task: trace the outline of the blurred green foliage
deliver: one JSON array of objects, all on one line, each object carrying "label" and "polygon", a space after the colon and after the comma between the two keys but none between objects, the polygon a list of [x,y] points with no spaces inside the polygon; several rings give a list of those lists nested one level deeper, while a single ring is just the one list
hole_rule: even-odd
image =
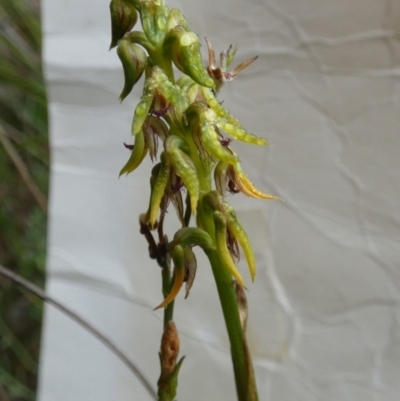
[{"label": "blurred green foliage", "polygon": [[[0,260],[0,264],[13,270],[43,288],[44,282],[45,250],[46,244],[46,212],[34,198],[29,183],[33,185],[47,198],[49,170],[47,103],[41,67],[41,36],[39,0],[0,0],[0,7]],[[32,296],[23,292],[8,280],[0,277],[0,399],[16,400],[35,400],[42,313],[42,304]],[[29,172],[28,178],[22,179],[21,168]],[[12,157],[11,150],[18,155],[17,161]]]}]

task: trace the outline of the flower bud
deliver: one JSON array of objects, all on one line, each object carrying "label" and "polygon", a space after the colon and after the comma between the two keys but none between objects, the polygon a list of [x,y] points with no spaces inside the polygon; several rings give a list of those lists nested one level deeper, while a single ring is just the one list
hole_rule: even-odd
[{"label": "flower bud", "polygon": [[112,38],[110,46],[110,49],[116,46],[119,40],[128,32],[133,28],[137,21],[138,17],[137,11],[131,1],[127,0],[112,0],[110,4],[111,22],[112,34]]},{"label": "flower bud", "polygon": [[169,14],[167,24],[167,32],[168,32],[177,26],[182,26],[186,31],[190,31],[190,29],[185,18],[179,9],[173,9],[169,10]]},{"label": "flower bud", "polygon": [[158,397],[159,401],[170,401],[175,399],[178,382],[178,373],[185,357],[183,357],[177,362],[180,349],[180,343],[177,329],[173,321],[171,321],[166,324],[161,341],[161,345],[159,354],[161,369],[161,374],[157,384],[158,384]]},{"label": "flower bud", "polygon": [[152,0],[142,0],[141,5],[141,21],[144,32],[151,43],[156,46],[160,44],[164,38],[167,27],[167,23],[168,19],[169,11],[168,7],[160,3],[160,4]]},{"label": "flower bud", "polygon": [[197,35],[192,32],[187,32],[183,26],[177,26],[167,33],[163,45],[163,51],[164,57],[172,58],[173,62],[178,69],[192,78],[197,84],[211,88],[215,87],[213,79],[208,74],[203,64],[200,49],[200,43]]},{"label": "flower bud", "polygon": [[147,57],[145,51],[139,46],[128,41],[128,40],[123,39],[118,43],[117,53],[122,63],[124,74],[125,81],[123,91],[121,92],[120,99],[121,101],[129,94],[136,83],[140,78],[144,71],[146,65],[146,61]]}]

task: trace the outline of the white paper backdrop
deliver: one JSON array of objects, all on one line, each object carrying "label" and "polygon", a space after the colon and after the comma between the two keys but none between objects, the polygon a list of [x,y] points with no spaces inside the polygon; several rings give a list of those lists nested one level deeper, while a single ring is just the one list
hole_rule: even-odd
[{"label": "white paper backdrop", "polygon": [[[247,173],[261,189],[283,197],[285,204],[250,200],[240,195],[231,198],[255,246],[260,274],[248,294],[250,310],[249,337],[262,401],[398,401],[400,394],[400,228],[400,98],[400,2],[395,0],[272,0],[192,1],[167,1],[184,12],[192,29],[201,37],[207,36],[219,52],[231,43],[239,45],[237,63],[258,53],[260,59],[221,92],[226,106],[251,131],[268,139],[271,145],[265,149],[236,145]],[[129,154],[121,143],[130,141],[130,121],[141,85],[120,105],[117,99],[123,84],[122,68],[114,51],[108,52],[110,29],[107,0],[42,0],[45,68],[50,102],[52,169],[47,290],[108,334],[139,366],[154,385],[159,375],[158,353],[163,313],[150,310],[161,301],[159,268],[147,257],[146,244],[138,231],[138,214],[147,210],[150,162],[127,178],[116,179]],[[150,400],[148,395],[125,366],[95,339],[54,309],[47,307],[43,335],[39,401],[69,401]],[[181,371],[178,400],[235,400],[233,377],[225,331],[210,268],[202,262],[188,301],[179,296],[175,316],[181,339],[181,354],[187,356]]]}]

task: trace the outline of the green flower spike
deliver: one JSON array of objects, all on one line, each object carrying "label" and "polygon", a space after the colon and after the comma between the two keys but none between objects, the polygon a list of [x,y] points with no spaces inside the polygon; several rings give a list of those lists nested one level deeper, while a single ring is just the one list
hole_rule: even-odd
[{"label": "green flower spike", "polygon": [[200,44],[199,39],[195,33],[191,32],[187,32],[185,28],[181,26],[177,26],[167,33],[163,45],[163,54],[165,58],[171,58],[176,67],[191,78],[200,85],[211,88],[216,88],[213,79],[208,75],[207,71],[203,65],[202,58],[200,51]]},{"label": "green flower spike", "polygon": [[229,250],[227,246],[227,223],[226,219],[222,213],[218,211],[215,211],[214,214],[215,234],[217,250],[222,262],[223,262],[224,266],[242,287],[246,288],[245,283],[240,273],[236,267]]},{"label": "green flower spike", "polygon": [[[230,146],[232,139],[255,145],[266,145],[267,141],[248,132],[236,118],[230,114],[217,97],[219,89],[227,82],[232,80],[258,57],[246,60],[228,72],[237,52],[237,46],[231,46],[221,53],[218,66],[212,44],[206,39],[208,50],[208,68],[203,65],[199,38],[189,27],[183,14],[178,9],[169,9],[163,0],[111,0],[112,39],[111,47],[118,46],[117,53],[122,63],[125,81],[120,100],[126,98],[144,73],[143,91],[133,114],[131,132],[134,137],[134,145],[124,145],[133,152],[119,174],[129,173],[136,169],[148,152],[152,163],[156,161],[161,140],[163,147],[160,158],[151,171],[150,185],[151,191],[147,212],[140,215],[140,231],[148,242],[150,258],[155,259],[161,268],[163,301],[154,309],[164,308],[164,331],[160,353],[161,375],[158,384],[158,401],[175,401],[178,374],[183,358],[178,362],[179,340],[175,325],[172,323],[175,298],[186,281],[185,298],[189,295],[196,275],[197,261],[192,248],[199,245],[208,258],[214,276],[230,342],[238,401],[257,401],[258,397],[251,359],[246,340],[247,305],[244,292],[245,282],[236,264],[242,250],[245,256],[252,282],[256,274],[256,262],[249,238],[239,221],[234,210],[225,200],[227,193],[241,192],[256,199],[280,199],[257,190],[241,169],[239,157]],[[168,209],[172,202],[182,227],[175,234],[172,241],[168,241],[164,224]],[[131,31],[140,16],[143,32]],[[212,177],[213,171],[216,190],[212,190]],[[181,72],[176,76],[174,66]]]},{"label": "green flower spike", "polygon": [[110,48],[111,49],[117,45],[119,40],[128,32],[133,28],[137,21],[138,17],[137,11],[133,5],[129,0],[112,0],[110,4],[111,21],[112,33],[112,38]]},{"label": "green flower spike", "polygon": [[183,284],[185,277],[185,263],[184,250],[181,245],[176,245],[173,250],[171,255],[174,262],[175,269],[174,270],[174,283],[172,287],[170,292],[163,302],[152,310],[156,310],[165,307],[176,298],[177,295]]},{"label": "green flower spike", "polygon": [[139,80],[143,73],[146,65],[146,60],[147,56],[143,49],[139,46],[128,41],[128,40],[123,39],[119,41],[117,49],[117,53],[121,61],[123,66],[125,82],[123,90],[120,96],[121,101],[129,94],[136,83]]},{"label": "green flower spike", "polygon": [[141,21],[144,32],[149,40],[153,45],[157,46],[161,43],[164,38],[167,27],[167,24],[169,12],[168,7],[166,7],[163,0],[141,0]]}]

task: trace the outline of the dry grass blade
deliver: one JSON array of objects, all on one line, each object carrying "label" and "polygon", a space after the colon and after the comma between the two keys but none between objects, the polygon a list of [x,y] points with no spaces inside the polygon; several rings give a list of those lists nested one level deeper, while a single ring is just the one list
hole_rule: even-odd
[{"label": "dry grass blade", "polygon": [[14,164],[20,175],[22,179],[40,207],[42,209],[43,213],[47,213],[47,199],[42,193],[39,188],[34,181],[28,169],[22,159],[9,140],[5,132],[0,125],[0,141],[8,155]]}]

